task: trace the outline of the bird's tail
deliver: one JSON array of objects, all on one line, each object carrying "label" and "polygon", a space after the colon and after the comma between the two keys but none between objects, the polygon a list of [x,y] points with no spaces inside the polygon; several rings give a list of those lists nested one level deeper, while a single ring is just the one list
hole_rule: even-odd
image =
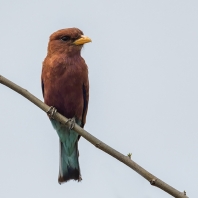
[{"label": "bird's tail", "polygon": [[60,141],[60,153],[59,176],[58,181],[60,184],[64,182],[66,182],[71,179],[77,180],[79,181],[81,180],[79,163],[78,158],[78,139],[75,144],[72,152],[71,153],[71,148],[68,147],[71,145],[66,145],[66,144]]},{"label": "bird's tail", "polygon": [[78,158],[79,155],[78,150],[78,142],[79,136],[74,130],[70,129],[64,125],[55,120],[51,120],[52,124],[56,130],[59,136],[60,144],[60,153],[59,176],[58,181],[60,184],[64,182],[66,182],[71,179],[78,180],[78,181],[82,180],[80,173],[80,168]]}]

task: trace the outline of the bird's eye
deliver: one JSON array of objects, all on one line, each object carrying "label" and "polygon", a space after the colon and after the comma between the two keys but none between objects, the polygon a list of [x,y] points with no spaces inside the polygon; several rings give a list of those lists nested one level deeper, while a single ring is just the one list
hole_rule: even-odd
[{"label": "bird's eye", "polygon": [[70,37],[68,36],[65,36],[61,37],[62,42],[63,41],[67,41],[70,40]]}]

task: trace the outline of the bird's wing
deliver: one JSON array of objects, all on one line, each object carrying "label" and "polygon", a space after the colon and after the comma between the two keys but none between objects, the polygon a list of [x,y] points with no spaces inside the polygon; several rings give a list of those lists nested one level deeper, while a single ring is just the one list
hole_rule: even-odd
[{"label": "bird's wing", "polygon": [[44,84],[42,78],[41,80],[41,84],[43,96],[44,98]]},{"label": "bird's wing", "polygon": [[44,97],[44,84],[43,80],[44,70],[44,63],[43,63],[41,75],[41,85],[43,97]]},{"label": "bird's wing", "polygon": [[86,117],[88,108],[89,94],[89,83],[88,78],[87,80],[83,85],[82,90],[83,88],[83,96],[84,102],[83,107],[82,122],[82,126],[83,128],[86,122]]}]

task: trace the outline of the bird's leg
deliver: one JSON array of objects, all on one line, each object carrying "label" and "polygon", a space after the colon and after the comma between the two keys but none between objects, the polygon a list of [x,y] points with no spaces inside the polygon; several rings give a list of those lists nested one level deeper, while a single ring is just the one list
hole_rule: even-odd
[{"label": "bird's leg", "polygon": [[47,111],[48,112],[46,112],[51,119],[54,119],[55,113],[56,115],[57,109],[55,107],[51,106]]},{"label": "bird's leg", "polygon": [[75,117],[71,118],[69,118],[65,124],[67,124],[69,121],[69,129],[73,129],[75,125],[76,121],[75,123]]}]

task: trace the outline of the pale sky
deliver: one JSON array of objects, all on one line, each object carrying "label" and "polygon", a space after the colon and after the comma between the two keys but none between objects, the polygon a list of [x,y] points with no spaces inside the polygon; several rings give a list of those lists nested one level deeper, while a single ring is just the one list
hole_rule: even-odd
[{"label": "pale sky", "polygon": [[[198,175],[198,90],[198,54],[198,1],[170,0],[159,1],[155,0],[98,1],[36,0],[32,1],[18,0],[0,0],[0,19],[1,23],[0,40],[0,51],[1,57],[0,74],[26,89],[43,101],[40,83],[42,62],[46,55],[48,41],[50,34],[59,29],[70,27],[77,27],[94,41],[84,46],[82,54],[89,68],[90,90],[90,96],[89,109],[85,129],[98,138],[125,155],[132,152],[132,159],[147,170],[178,190],[187,192],[188,197],[197,197]],[[71,181],[62,185],[58,185],[59,151],[58,137],[46,115],[40,109],[18,94],[0,84],[0,94],[1,98],[0,109],[1,130],[0,137],[0,197],[7,198],[13,197],[44,198],[60,198],[71,197],[102,198],[100,197],[117,198],[133,197],[138,198],[165,198],[172,197],[163,191],[150,185],[147,181],[131,169],[105,153],[101,151],[81,137],[79,144],[80,158],[79,158],[83,182]]]}]

